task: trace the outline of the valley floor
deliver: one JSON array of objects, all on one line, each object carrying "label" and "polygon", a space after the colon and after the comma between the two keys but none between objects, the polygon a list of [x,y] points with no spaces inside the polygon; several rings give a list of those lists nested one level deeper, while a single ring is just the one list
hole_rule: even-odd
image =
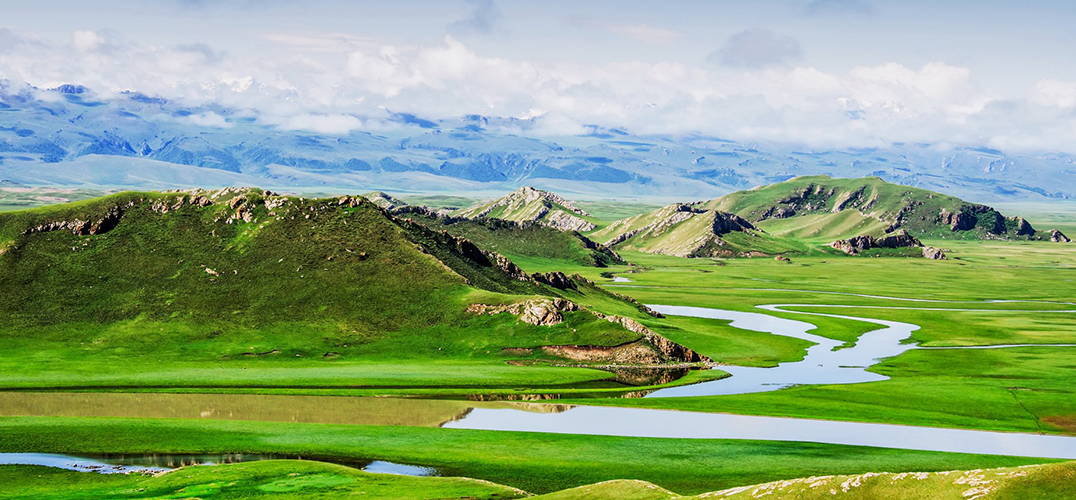
[{"label": "valley floor", "polygon": [[[529,399],[533,411],[572,411],[562,404],[622,406],[1076,436],[1076,347],[1057,346],[1076,342],[1076,247],[1045,242],[924,242],[947,249],[948,261],[813,255],[782,262],[767,258],[715,260],[624,254],[634,265],[601,269],[540,260],[514,259],[527,271],[571,270],[643,303],[705,307],[766,314],[816,325],[810,333],[851,345],[878,325],[861,321],[758,309],[766,304],[797,304],[792,310],[889,320],[919,325],[908,341],[927,347],[1026,345],[988,349],[913,349],[875,364],[869,371],[889,379],[855,384],[803,386],[762,393],[670,398],[637,398],[662,384],[623,385],[596,369],[509,365],[498,355],[439,360],[431,355],[372,360],[283,359],[267,357],[162,364],[146,353],[21,350],[16,343],[0,346],[0,389],[0,418],[0,452],[43,452],[75,454],[196,452],[271,453],[293,456],[380,459],[436,468],[446,475],[478,478],[499,484],[460,479],[375,476],[329,464],[278,462],[187,469],[155,478],[115,477],[18,466],[0,466],[1,498],[153,498],[176,497],[225,498],[313,498],[364,492],[367,498],[450,497],[511,498],[528,492],[552,494],[548,498],[673,498],[673,493],[689,495],[811,476],[847,475],[716,494],[730,499],[772,490],[771,498],[1065,498],[1074,480],[1072,464],[976,474],[928,475],[904,489],[893,476],[847,476],[875,472],[925,472],[1019,466],[1049,462],[1043,459],[959,454],[785,441],[701,440],[561,435],[436,428],[478,405],[465,400]],[[802,360],[810,341],[735,328],[726,321],[672,316],[642,321],[651,329],[722,364],[763,367]],[[439,396],[445,404],[420,412],[398,399],[384,399],[384,408],[363,414],[335,396]],[[290,412],[278,401],[257,407],[238,407],[225,393],[293,394],[296,411]],[[146,392],[220,393],[217,403],[184,405],[181,394],[150,394]],[[702,382],[724,376],[719,368],[692,372],[672,384]],[[618,478],[652,483],[620,482],[586,486]],[[68,411],[80,397],[84,413]],[[818,483],[812,494],[794,489]],[[982,485],[984,497],[966,493]],[[611,274],[631,280],[613,282]]]}]

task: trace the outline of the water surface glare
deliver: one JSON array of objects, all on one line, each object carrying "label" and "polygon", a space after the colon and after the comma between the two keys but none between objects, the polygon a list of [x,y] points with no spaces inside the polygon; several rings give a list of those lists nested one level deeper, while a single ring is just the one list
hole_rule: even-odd
[{"label": "water surface glare", "polygon": [[645,397],[678,397],[740,394],[772,391],[796,385],[847,384],[886,380],[888,377],[865,370],[881,359],[898,355],[916,346],[901,343],[920,327],[908,323],[831,314],[786,311],[779,308],[791,305],[758,306],[768,310],[862,321],[880,325],[883,327],[863,334],[852,347],[834,350],[844,342],[808,333],[817,326],[807,322],[785,319],[761,313],[744,312],[698,307],[658,305],[648,305],[662,314],[724,320],[731,320],[730,325],[737,328],[803,339],[814,343],[801,361],[781,363],[777,367],[767,368],[732,366],[720,366],[721,370],[730,373],[731,377],[702,383],[658,390]]},{"label": "water surface glare", "polygon": [[666,438],[713,439],[734,439],[809,442],[934,451],[1065,459],[1076,459],[1076,437],[905,426],[900,425],[703,413],[668,410],[598,407],[577,407],[562,413],[530,413],[499,409],[475,409],[465,419],[445,424],[448,428],[571,434]]}]

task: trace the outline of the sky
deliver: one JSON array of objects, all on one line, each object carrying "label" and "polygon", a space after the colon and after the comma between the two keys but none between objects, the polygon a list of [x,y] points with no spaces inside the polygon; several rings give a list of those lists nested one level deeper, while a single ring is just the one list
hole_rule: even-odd
[{"label": "sky", "polygon": [[[615,127],[642,134],[707,134],[736,140],[797,143],[816,148],[868,147],[904,142],[986,146],[1006,150],[1074,151],[1076,138],[1076,3],[1060,1],[787,0],[727,1],[544,0],[397,0],[393,1],[289,0],[55,0],[48,2],[8,2],[0,16],[0,79],[46,88],[63,83],[84,84],[105,97],[128,89],[199,105],[213,103],[276,127],[338,135],[379,128],[390,112],[408,112],[431,120],[476,114],[535,120],[531,135],[581,134],[588,126]],[[228,116],[200,115],[206,127],[228,127]]]}]

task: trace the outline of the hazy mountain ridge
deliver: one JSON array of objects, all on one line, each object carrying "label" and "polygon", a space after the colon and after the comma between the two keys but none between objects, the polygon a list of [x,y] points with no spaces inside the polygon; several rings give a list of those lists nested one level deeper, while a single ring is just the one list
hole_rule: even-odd
[{"label": "hazy mountain ridge", "polygon": [[833,151],[739,142],[704,136],[637,136],[623,130],[592,127],[586,136],[526,137],[539,121],[471,115],[452,120],[430,121],[408,114],[392,114],[393,129],[336,135],[284,130],[243,112],[210,104],[195,108],[129,91],[107,100],[82,87],[68,84],[49,91],[0,83],[0,179],[31,185],[86,185],[154,188],[177,185],[217,186],[255,183],[277,187],[356,187],[413,191],[499,191],[529,185],[562,192],[596,195],[709,198],[757,185],[768,184],[803,175],[822,174],[838,177],[878,176],[891,182],[945,192],[980,201],[1076,196],[1076,156],[1060,153],[1010,154],[986,148],[941,148],[920,144],[896,144],[886,148]]}]

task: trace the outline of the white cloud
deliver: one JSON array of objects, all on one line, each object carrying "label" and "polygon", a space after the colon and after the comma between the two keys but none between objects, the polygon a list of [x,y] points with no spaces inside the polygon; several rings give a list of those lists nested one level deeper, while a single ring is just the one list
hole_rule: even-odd
[{"label": "white cloud", "polygon": [[331,135],[343,135],[363,127],[363,122],[355,116],[340,114],[300,114],[286,119],[277,126],[283,130],[299,130]]},{"label": "white cloud", "polygon": [[[583,133],[589,125],[625,128],[636,132],[670,134],[697,132],[744,140],[803,142],[812,147],[870,146],[894,142],[945,142],[1071,150],[1076,148],[1076,82],[1042,80],[1020,96],[1002,96],[986,91],[969,69],[937,61],[915,68],[896,63],[868,65],[841,72],[784,64],[732,67],[664,62],[619,61],[592,65],[488,57],[452,36],[429,46],[378,44],[362,38],[330,42],[276,39],[272,54],[262,58],[241,57],[207,46],[145,46],[110,36],[72,35],[71,43],[53,44],[28,34],[0,29],[0,78],[47,88],[60,83],[83,84],[107,99],[120,90],[134,90],[196,105],[215,102],[232,116],[248,116],[282,129],[337,134],[401,126],[387,122],[388,110],[434,119],[474,114],[535,118],[535,134],[555,135]],[[232,122],[218,114],[208,113],[187,118],[193,124],[210,127],[228,127]],[[79,37],[84,51],[72,50]]]},{"label": "white cloud", "polygon": [[193,114],[186,117],[186,121],[202,127],[225,128],[232,128],[235,124],[229,121],[224,117],[214,112],[211,111],[203,113]]},{"label": "white cloud", "polygon": [[1070,108],[1076,105],[1076,82],[1067,82],[1054,79],[1045,79],[1036,83],[1031,90],[1031,99],[1035,102],[1041,104],[1058,106],[1064,108]]},{"label": "white cloud", "polygon": [[89,52],[97,49],[106,43],[104,38],[92,31],[74,31],[72,38],[72,45],[77,51],[84,52]]}]

